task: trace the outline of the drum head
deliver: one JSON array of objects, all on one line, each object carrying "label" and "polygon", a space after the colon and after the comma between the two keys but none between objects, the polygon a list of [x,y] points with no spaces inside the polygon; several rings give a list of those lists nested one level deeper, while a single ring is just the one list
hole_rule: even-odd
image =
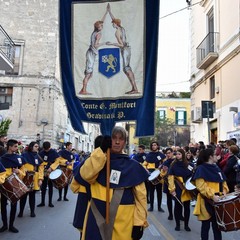
[{"label": "drum head", "polygon": [[232,200],[238,197],[239,196],[233,195],[225,195],[227,196],[221,199],[218,199],[220,200],[216,203],[222,202],[226,202],[230,200]]},{"label": "drum head", "polygon": [[154,170],[148,178],[149,181],[151,181],[158,177],[160,175],[160,171],[161,170],[157,169],[155,170]]},{"label": "drum head", "polygon": [[58,169],[57,169],[53,171],[52,171],[49,176],[50,179],[52,180],[56,179],[60,177],[62,173],[62,170]]},{"label": "drum head", "polygon": [[190,178],[186,181],[185,186],[187,190],[192,190],[196,189],[196,186],[195,186],[190,182],[191,178]]}]

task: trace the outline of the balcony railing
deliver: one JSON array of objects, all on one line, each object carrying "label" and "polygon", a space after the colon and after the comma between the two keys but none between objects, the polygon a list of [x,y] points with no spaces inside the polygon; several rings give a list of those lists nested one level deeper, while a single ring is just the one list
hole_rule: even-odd
[{"label": "balcony railing", "polygon": [[200,69],[205,69],[218,58],[218,54],[217,50],[218,40],[219,33],[214,32],[210,32],[203,40],[199,45],[196,50],[197,50],[197,67]]},{"label": "balcony railing", "polygon": [[15,45],[13,41],[6,32],[0,24],[0,70],[8,71],[9,70],[13,68],[14,64],[15,46]]}]

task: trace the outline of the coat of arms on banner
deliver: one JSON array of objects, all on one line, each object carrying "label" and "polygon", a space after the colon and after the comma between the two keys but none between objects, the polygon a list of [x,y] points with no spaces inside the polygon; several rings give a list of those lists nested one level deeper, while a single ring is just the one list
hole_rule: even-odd
[{"label": "coat of arms on banner", "polygon": [[[159,13],[160,0],[67,0],[60,0],[60,53],[61,65],[62,87],[72,126],[76,130],[86,134],[83,123],[88,122],[100,124],[102,135],[109,135],[116,122],[121,122],[136,121],[136,136],[151,136],[154,132],[155,97],[156,81],[157,59]],[[112,176],[116,180],[116,173]]]},{"label": "coat of arms on banner", "polygon": [[110,78],[116,74],[120,71],[120,59],[119,48],[107,48],[103,49],[100,49],[99,52],[99,72],[108,78]]}]

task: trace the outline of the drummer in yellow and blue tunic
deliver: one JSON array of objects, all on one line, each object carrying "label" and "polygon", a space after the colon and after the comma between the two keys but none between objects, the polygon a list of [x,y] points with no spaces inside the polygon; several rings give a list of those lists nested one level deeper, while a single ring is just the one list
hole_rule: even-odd
[{"label": "drummer in yellow and blue tunic", "polygon": [[[21,155],[16,154],[16,153],[18,149],[18,141],[14,139],[9,139],[7,143],[7,151],[2,157],[1,155],[0,161],[6,170],[6,178],[14,173],[15,174],[22,180],[25,175],[25,168],[24,166],[25,162]],[[3,232],[7,230],[7,229],[11,232],[17,233],[18,229],[13,226],[16,214],[17,203],[11,203],[10,218],[9,224],[8,226],[7,215],[7,198],[2,193],[1,198],[1,213],[2,217],[3,225],[0,229],[0,232]]]},{"label": "drummer in yellow and blue tunic", "polygon": [[169,214],[168,219],[169,220],[173,220],[173,211],[172,196],[169,191],[168,186],[168,179],[167,181],[168,176],[168,172],[171,164],[175,159],[174,152],[173,154],[173,149],[169,147],[165,149],[166,158],[163,163],[162,166],[161,170],[160,175],[164,180],[163,188],[163,192],[166,194],[167,202],[167,206]]},{"label": "drummer in yellow and blue tunic", "polygon": [[[165,155],[159,151],[159,146],[158,142],[154,141],[150,143],[150,149],[151,151],[146,155],[146,159],[143,163],[143,166],[148,170],[150,174],[155,170],[159,168],[162,164],[164,159],[165,159]],[[153,211],[154,207],[154,196],[155,188],[157,193],[158,211],[160,212],[164,212],[163,208],[161,207],[162,201],[162,186],[163,180],[156,185],[154,185],[150,180],[148,183],[149,192],[150,200],[150,209],[149,207],[148,211]]]},{"label": "drummer in yellow and blue tunic", "polygon": [[20,210],[18,216],[18,217],[22,217],[27,199],[27,196],[29,196],[30,215],[31,217],[35,217],[35,204],[36,200],[35,199],[36,191],[40,190],[44,176],[44,165],[38,154],[38,152],[39,146],[37,142],[30,142],[29,147],[28,145],[27,151],[22,154],[27,163],[25,164],[26,174],[26,175],[30,174],[28,173],[33,174],[33,186],[31,190],[20,199]]},{"label": "drummer in yellow and blue tunic", "polygon": [[175,200],[174,211],[174,216],[176,224],[175,230],[180,232],[180,222],[182,214],[182,205],[184,209],[184,229],[187,231],[191,231],[191,230],[188,225],[189,224],[190,214],[190,201],[192,197],[189,191],[188,191],[184,188],[184,184],[192,175],[194,167],[194,165],[187,160],[185,156],[185,151],[182,149],[178,149],[176,153],[176,157],[174,161],[171,163],[170,168],[168,174],[168,187],[169,191],[172,195],[174,200]]},{"label": "drummer in yellow and blue tunic", "polygon": [[51,148],[51,143],[47,141],[46,140],[43,144],[43,149],[39,154],[41,160],[43,160],[44,168],[44,179],[42,183],[41,190],[41,203],[36,206],[39,207],[44,207],[45,205],[45,198],[47,186],[48,186],[49,199],[49,203],[48,206],[50,207],[54,207],[53,203],[52,205],[53,188],[53,184],[51,180],[49,178],[49,174],[59,166],[59,159],[60,157],[56,150]]},{"label": "drummer in yellow and blue tunic", "polygon": [[[66,149],[61,150],[58,154],[60,155],[59,163],[60,167],[64,173],[67,169],[71,171],[72,171],[73,167],[73,162],[75,157],[74,156],[72,152],[72,144],[71,142],[67,142],[66,145]],[[63,200],[66,201],[70,201],[67,198],[68,187],[68,183],[64,188],[64,196]],[[57,201],[61,201],[62,199],[62,189],[63,188],[59,189],[59,197]]]},{"label": "drummer in yellow and blue tunic", "polygon": [[208,240],[210,225],[212,222],[212,227],[214,239],[218,240],[222,239],[221,231],[219,230],[217,225],[216,218],[213,206],[211,205],[211,201],[218,202],[220,197],[219,195],[225,195],[228,191],[228,187],[226,182],[226,178],[220,168],[216,164],[218,160],[215,154],[214,155],[214,150],[209,148],[210,149],[205,149],[200,151],[199,156],[197,162],[197,167],[194,174],[192,178],[192,182],[196,187],[199,192],[193,214],[197,216],[198,220],[202,222],[201,231],[201,240]]}]

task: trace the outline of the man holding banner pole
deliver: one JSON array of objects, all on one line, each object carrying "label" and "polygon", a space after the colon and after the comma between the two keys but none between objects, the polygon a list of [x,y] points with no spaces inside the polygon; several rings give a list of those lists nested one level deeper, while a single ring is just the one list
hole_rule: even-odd
[{"label": "man holding banner pole", "polygon": [[[82,178],[90,184],[91,194],[92,198],[90,202],[88,211],[85,217],[85,226],[83,230],[83,239],[98,239],[107,240],[112,239],[137,240],[142,238],[144,228],[148,226],[147,219],[147,206],[146,191],[144,182],[148,177],[147,171],[137,162],[130,159],[128,155],[123,152],[126,143],[127,135],[126,130],[123,128],[118,126],[113,128],[112,133],[112,137],[104,136],[103,140],[99,148],[95,149],[80,169],[80,174]],[[105,210],[106,204],[106,172],[107,152],[109,148],[111,149],[110,160],[110,187],[109,191],[110,197],[110,214],[109,225],[105,222],[106,214]]]}]

